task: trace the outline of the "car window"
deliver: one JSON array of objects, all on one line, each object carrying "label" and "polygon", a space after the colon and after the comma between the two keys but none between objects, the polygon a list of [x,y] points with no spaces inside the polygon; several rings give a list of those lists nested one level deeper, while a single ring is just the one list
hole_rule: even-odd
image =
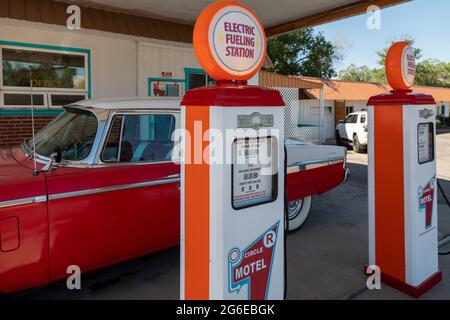
[{"label": "car window", "polygon": [[101,158],[103,162],[111,163],[112,162],[118,162],[119,154],[119,143],[121,135],[123,116],[115,116],[112,121],[111,124],[107,139],[104,146]]},{"label": "car window", "polygon": [[120,115],[113,118],[107,140],[104,147],[102,155],[102,161],[112,163],[116,162],[127,163],[150,162],[167,161],[171,160],[174,144],[172,140],[172,134],[175,129],[175,118],[173,115],[159,114],[147,114],[143,115]]},{"label": "car window", "polygon": [[361,115],[360,119],[360,123],[363,124],[367,123],[366,122],[366,118],[367,119],[366,115],[362,114],[364,115]]},{"label": "car window", "polygon": [[357,123],[358,115],[350,115],[345,119],[344,123],[350,124]]},{"label": "car window", "polygon": [[98,128],[98,121],[95,115],[90,111],[74,108],[66,108],[64,112],[56,118],[37,134],[35,138],[36,146],[36,153],[48,157],[58,149],[61,153],[62,160],[73,161],[81,161],[88,157],[92,149]]}]

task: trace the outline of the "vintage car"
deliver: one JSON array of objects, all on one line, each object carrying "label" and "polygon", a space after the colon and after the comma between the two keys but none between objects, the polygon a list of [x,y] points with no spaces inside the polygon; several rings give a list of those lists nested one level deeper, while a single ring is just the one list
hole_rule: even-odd
[{"label": "vintage car", "polygon": [[[43,285],[66,278],[68,266],[77,265],[85,272],[178,245],[180,234],[180,166],[174,160],[172,134],[180,125],[180,100],[150,99],[86,101],[64,107],[65,111],[35,136],[35,149],[31,141],[15,148],[0,150],[0,293],[9,293]],[[341,184],[346,176],[346,148],[309,145],[289,138],[286,143],[288,165],[287,190],[291,231],[300,228],[311,209],[311,196],[325,192]]]}]

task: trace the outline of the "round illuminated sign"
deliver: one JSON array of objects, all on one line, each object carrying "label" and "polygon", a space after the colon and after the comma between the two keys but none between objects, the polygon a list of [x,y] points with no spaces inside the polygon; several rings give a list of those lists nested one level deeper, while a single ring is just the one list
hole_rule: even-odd
[{"label": "round illuminated sign", "polygon": [[387,80],[394,90],[409,90],[413,85],[415,80],[416,72],[416,66],[415,55],[412,47],[406,42],[399,42],[392,45],[387,54],[386,59],[386,72]]},{"label": "round illuminated sign", "polygon": [[201,65],[210,76],[217,80],[247,80],[254,76],[260,69],[264,63],[266,52],[266,38],[264,29],[261,23],[255,14],[248,8],[239,2],[233,1],[219,1],[208,6],[201,14],[198,18],[194,30],[194,35],[193,42],[196,55]]}]

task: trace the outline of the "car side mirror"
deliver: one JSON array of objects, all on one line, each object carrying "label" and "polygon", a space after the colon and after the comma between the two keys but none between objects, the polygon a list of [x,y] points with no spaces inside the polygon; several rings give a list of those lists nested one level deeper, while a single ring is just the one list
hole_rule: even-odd
[{"label": "car side mirror", "polygon": [[56,147],[54,152],[49,156],[50,158],[49,162],[41,169],[41,172],[51,172],[53,167],[53,163],[60,163],[62,159],[62,151],[60,147]]},{"label": "car side mirror", "polygon": [[339,120],[339,123],[344,123],[344,120]]},{"label": "car side mirror", "polygon": [[55,147],[55,149],[53,153],[51,154],[55,156],[53,158],[56,163],[60,163],[62,160],[62,151],[61,147],[57,146],[59,147]]}]

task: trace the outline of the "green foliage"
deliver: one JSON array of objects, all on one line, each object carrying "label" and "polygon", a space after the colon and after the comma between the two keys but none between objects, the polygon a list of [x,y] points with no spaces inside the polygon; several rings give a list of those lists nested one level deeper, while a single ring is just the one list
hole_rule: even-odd
[{"label": "green foliage", "polygon": [[[443,62],[435,59],[430,59],[418,62],[417,61],[416,68],[417,73],[415,85],[442,87],[450,87],[450,63]],[[380,68],[371,69],[366,66],[359,67],[354,65],[349,66],[346,70],[341,71],[339,74],[339,78],[343,80],[360,81],[370,82],[387,83],[384,66],[385,64],[387,51],[393,42],[400,40],[396,40],[388,43],[387,47],[377,53],[379,57],[378,63],[380,64]],[[407,41],[409,43],[413,46],[415,42],[410,36],[404,36],[400,41]],[[416,59],[418,60],[422,57],[421,51],[423,50],[415,48]]]},{"label": "green foliage", "polygon": [[366,66],[358,67],[352,63],[347,69],[340,72],[338,77],[342,80],[354,81],[371,82],[375,82],[382,83],[386,82],[385,73],[383,69],[371,69]]},{"label": "green foliage", "polygon": [[387,53],[392,44],[396,42],[405,41],[410,44],[411,47],[413,47],[416,60],[419,60],[422,56],[422,50],[414,47],[415,43],[415,41],[411,36],[407,35],[404,35],[399,38],[401,39],[394,39],[386,43],[386,47],[382,50],[376,52],[379,58],[377,62],[383,68],[384,68],[386,60]]},{"label": "green foliage", "polygon": [[273,67],[267,70],[286,75],[298,75],[319,77],[330,78],[336,76],[336,72],[334,68],[334,63],[340,59],[338,51],[334,45],[326,39],[322,33],[317,33],[311,28],[300,30],[268,39],[267,45],[268,47],[268,54],[273,63]]},{"label": "green foliage", "polygon": [[435,59],[430,59],[421,62],[417,64],[417,68],[416,83],[418,85],[430,86],[443,87],[450,87],[450,63],[446,63]]}]

